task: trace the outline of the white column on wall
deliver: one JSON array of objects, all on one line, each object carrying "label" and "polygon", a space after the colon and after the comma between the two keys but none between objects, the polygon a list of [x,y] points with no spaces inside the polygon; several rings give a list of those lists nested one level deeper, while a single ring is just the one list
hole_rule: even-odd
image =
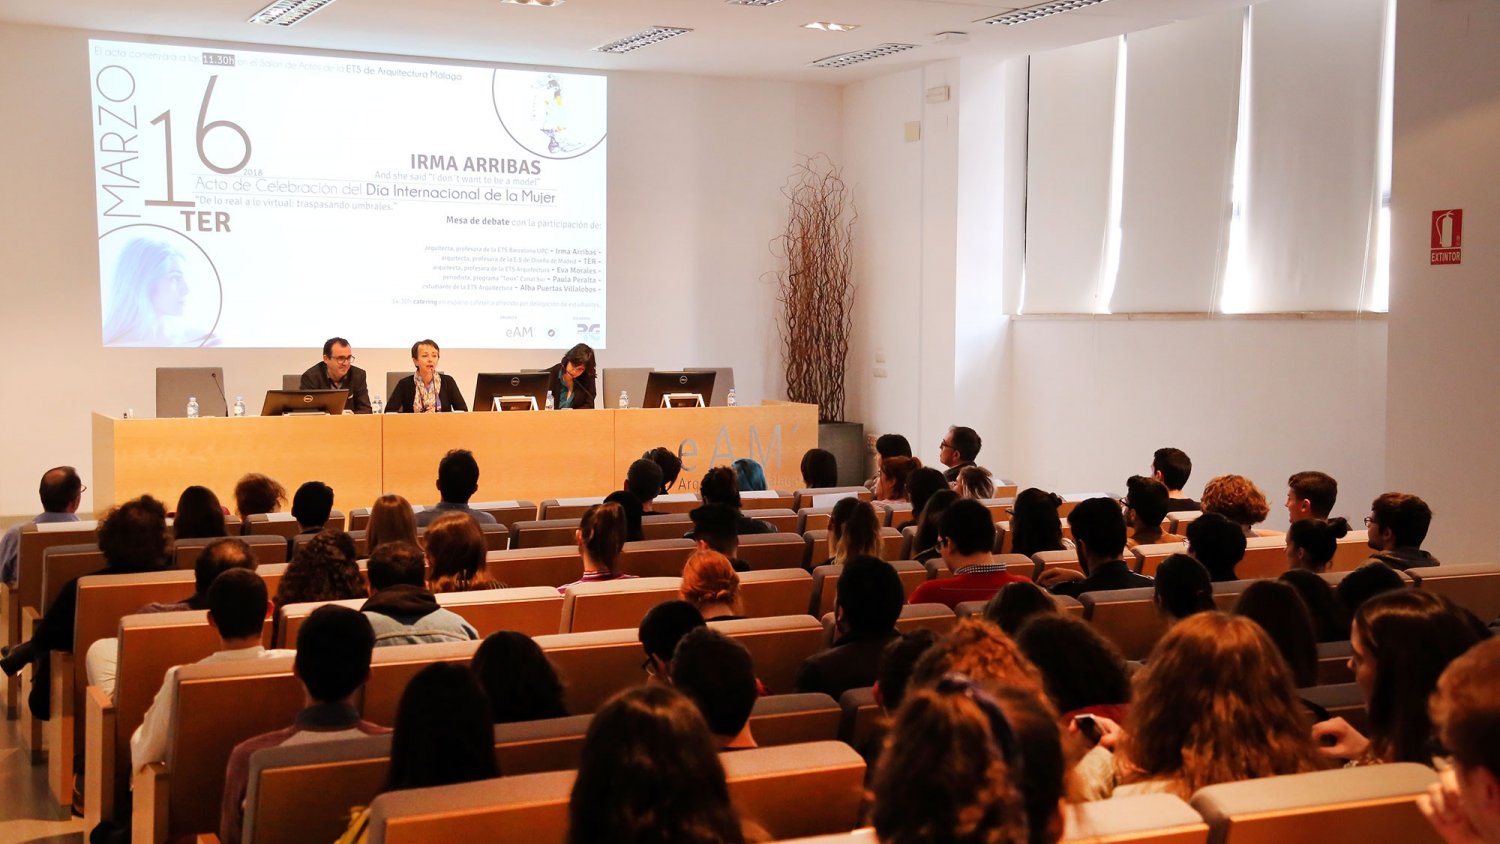
[{"label": "white column on wall", "polygon": [[1279,0],[1251,6],[1249,180],[1246,198],[1248,287],[1242,300],[1246,312],[1359,309],[1375,189],[1384,0]]},{"label": "white column on wall", "polygon": [[1108,225],[1114,107],[1120,38],[1111,38],[1034,55],[1031,59],[1027,186],[1026,277],[1022,308],[1025,313],[1095,312]]},{"label": "white column on wall", "polygon": [[1238,9],[1126,35],[1129,67],[1125,109],[1121,259],[1110,312],[1210,312],[1215,310],[1214,296],[1227,238],[1244,12]]}]

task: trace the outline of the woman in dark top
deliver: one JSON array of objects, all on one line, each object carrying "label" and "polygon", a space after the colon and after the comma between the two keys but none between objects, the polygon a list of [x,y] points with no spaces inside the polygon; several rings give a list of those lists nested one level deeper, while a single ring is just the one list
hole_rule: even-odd
[{"label": "woman in dark top", "polygon": [[579,343],[566,352],[559,363],[550,368],[551,380],[551,391],[556,409],[592,409],[596,407],[597,389],[596,362],[594,350],[586,344]]},{"label": "woman in dark top", "polygon": [[437,367],[440,357],[440,349],[437,343],[429,338],[414,343],[411,349],[412,359],[415,370],[414,374],[398,381],[391,394],[387,407],[387,413],[417,413],[467,411],[467,406],[455,380],[451,376],[437,372]]},{"label": "woman in dark top", "polygon": [[553,667],[541,649],[528,635],[515,631],[499,631],[487,637],[479,647],[471,661],[471,669],[484,689],[495,723],[513,723],[566,716],[563,687]]},{"label": "woman in dark top", "polygon": [[1029,556],[1045,551],[1061,550],[1065,548],[1059,511],[1063,501],[1057,494],[1034,488],[1027,488],[1019,493],[1010,509],[1011,553]]},{"label": "woman in dark top", "polygon": [[176,539],[205,538],[227,536],[224,511],[219,500],[211,490],[204,486],[194,485],[186,488],[179,497],[174,517],[173,531]]}]

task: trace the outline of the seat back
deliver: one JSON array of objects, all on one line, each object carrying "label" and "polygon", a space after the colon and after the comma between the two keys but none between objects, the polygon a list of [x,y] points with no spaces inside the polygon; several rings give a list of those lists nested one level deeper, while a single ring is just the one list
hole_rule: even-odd
[{"label": "seat back", "polygon": [[510,548],[532,548],[552,546],[576,546],[580,520],[577,516],[569,518],[552,518],[541,520],[525,520],[515,522],[512,528],[509,542]]},{"label": "seat back", "polygon": [[[249,535],[238,537],[250,547],[252,555],[260,565],[273,564],[285,564],[288,560],[288,549],[286,540],[278,535]],[[177,540],[173,545],[174,566],[179,569],[192,569],[204,547],[218,540],[219,537]]]},{"label": "seat back", "polygon": [[[773,507],[766,505],[761,509],[745,509],[741,512],[747,517],[772,525],[778,533],[795,533],[799,519],[798,514],[788,507]],[[756,506],[760,506],[760,502],[756,502]],[[745,505],[750,506],[748,500]]]},{"label": "seat back", "polygon": [[805,507],[797,510],[798,518],[797,533],[805,535],[810,531],[821,530],[826,530],[831,520],[832,506],[823,507]]},{"label": "seat back", "polygon": [[1348,664],[1352,653],[1352,645],[1349,640],[1317,643],[1319,685],[1341,684],[1354,682],[1354,675]]},{"label": "seat back", "polygon": [[1035,553],[1032,557],[1034,565],[1033,580],[1040,579],[1047,570],[1058,568],[1084,573],[1078,559],[1076,550],[1058,550]]},{"label": "seat back", "polygon": [[1236,577],[1243,580],[1277,577],[1288,569],[1289,565],[1286,555],[1285,535],[1257,536],[1246,538],[1247,545],[1244,558],[1235,566]]},{"label": "seat back", "polygon": [[42,599],[42,560],[45,549],[55,546],[73,546],[87,544],[96,544],[98,522],[90,520],[74,522],[61,522],[24,525],[18,536],[17,581],[16,585],[20,606],[40,608]]},{"label": "seat back", "polygon": [[603,503],[604,496],[586,496],[579,497],[543,500],[540,505],[538,516],[539,520],[577,519],[591,506]]},{"label": "seat back", "polygon": [[841,718],[841,710],[838,703],[824,693],[800,693],[764,696],[757,699],[750,720],[750,728],[758,746],[762,747],[837,740]]},{"label": "seat back", "polygon": [[901,614],[896,623],[897,630],[904,634],[920,629],[931,630],[936,636],[941,637],[952,629],[957,623],[957,617],[954,610],[942,604],[926,603],[928,604],[908,604],[902,607]]},{"label": "seat back", "polygon": [[1249,844],[1253,842],[1317,841],[1374,841],[1435,842],[1443,841],[1417,808],[1416,799],[1438,780],[1432,769],[1414,763],[1396,763],[1263,778],[1206,787],[1194,794],[1190,802],[1211,828],[1211,840],[1218,844]]},{"label": "seat back", "polygon": [[653,507],[656,511],[664,513],[689,513],[703,503],[699,494],[689,492],[687,493],[673,493],[658,495],[653,501]]},{"label": "seat back", "polygon": [[1349,571],[1356,568],[1369,558],[1372,552],[1368,545],[1368,530],[1352,530],[1341,539],[1337,540],[1335,552],[1329,567],[1330,571]]},{"label": "seat back", "polygon": [[763,617],[785,615],[794,615],[806,612],[812,594],[813,576],[801,568],[779,568],[739,573],[742,609],[741,614],[748,617]]},{"label": "seat back", "polygon": [[680,577],[646,577],[577,584],[568,587],[566,596],[561,598],[561,621],[549,632],[566,633],[630,628],[635,630],[647,611],[658,604],[678,597],[681,581]]},{"label": "seat back", "polygon": [[251,535],[277,535],[289,540],[302,532],[301,526],[291,514],[287,512],[253,514],[246,518],[245,525],[247,533]]},{"label": "seat back", "polygon": [[1133,556],[1132,569],[1138,573],[1148,576],[1154,577],[1161,562],[1174,554],[1187,553],[1185,541],[1184,542],[1163,543],[1138,545],[1131,549],[1129,553]]},{"label": "seat back", "polygon": [[642,539],[647,540],[674,539],[681,538],[693,529],[693,524],[689,515],[684,513],[658,513],[642,516]]},{"label": "seat back", "polygon": [[[368,558],[369,551],[366,531],[348,531],[349,534],[355,545],[356,553],[359,558]],[[293,557],[313,540],[318,534],[301,533],[291,539],[292,550]]]},{"label": "seat back", "polygon": [[481,638],[501,630],[514,630],[530,636],[542,635],[556,631],[563,611],[564,598],[552,587],[541,586],[537,587],[517,587],[438,594],[437,599],[440,606],[459,615],[475,628]]},{"label": "seat back", "polygon": [[[840,486],[839,487],[809,488],[797,490],[793,494],[792,509],[800,511],[809,508],[830,508],[840,499],[853,496],[869,502],[873,497],[870,491],[862,486]],[[800,527],[799,533],[812,528]]]},{"label": "seat back", "polygon": [[1165,631],[1167,625],[1155,605],[1153,586],[1119,590],[1086,592],[1078,597],[1084,609],[1084,616],[1099,632],[1118,646],[1127,660],[1140,660],[1145,658]]},{"label": "seat back", "polygon": [[[1076,599],[1068,596],[1058,595],[1049,595],[1057,606],[1060,612],[1082,619],[1083,615],[1083,605]],[[954,609],[956,617],[960,619],[971,616],[982,617],[989,601],[970,601],[957,604]]]},{"label": "seat back", "polygon": [[645,655],[635,629],[609,630],[534,637],[557,672],[564,688],[567,711],[574,714],[592,713],[615,693],[644,682],[647,678],[641,666]]},{"label": "seat back", "polygon": [[[902,532],[888,526],[881,528],[880,540],[877,552],[881,559],[889,561],[903,559],[901,555],[904,541]],[[830,550],[828,543],[829,530],[825,528],[805,532],[803,536],[806,547],[806,559],[810,564],[825,559]]]},{"label": "seat back", "polygon": [[716,629],[740,642],[750,651],[757,676],[772,694],[786,692],[793,688],[796,673],[805,659],[823,648],[823,627],[817,620],[806,614],[716,622]]},{"label": "seat back", "polygon": [[537,518],[538,510],[536,503],[528,500],[502,500],[499,501],[470,502],[469,507],[474,510],[487,513],[495,518],[497,522],[508,529],[518,522]]},{"label": "seat back", "polygon": [[665,539],[627,542],[616,564],[617,571],[623,574],[631,574],[643,577],[680,577],[686,558],[698,545],[690,539]]},{"label": "seat back", "polygon": [[437,662],[469,664],[479,645],[479,641],[387,646],[375,648],[372,657],[370,676],[364,687],[361,706],[363,717],[370,722],[393,727],[400,698],[412,676],[428,665]]},{"label": "seat back", "polygon": [[489,574],[501,583],[509,587],[546,586],[557,588],[580,579],[583,571],[582,557],[576,545],[555,546],[488,551],[486,557]]},{"label": "seat back", "polygon": [[1307,687],[1297,691],[1298,695],[1305,700],[1323,707],[1331,717],[1342,717],[1357,730],[1364,734],[1369,733],[1369,719],[1364,696],[1358,685],[1352,682]]},{"label": "seat back", "polygon": [[[843,569],[842,565],[830,564],[816,567],[812,573],[813,580],[812,595],[809,613],[819,618],[834,611],[837,603],[837,583]],[[910,560],[903,560],[890,563],[896,570],[902,582],[905,595],[908,600],[918,587],[929,579],[929,572],[923,564]]]},{"label": "seat back", "polygon": [[60,593],[64,585],[76,579],[102,570],[105,566],[105,560],[97,545],[69,545],[51,546],[44,551],[41,572],[42,589],[38,608],[44,615]]},{"label": "seat back", "polygon": [[802,536],[794,533],[745,534],[739,537],[738,557],[755,570],[794,568],[802,568],[807,558],[807,546]]},{"label": "seat back", "polygon": [[1200,815],[1176,795],[1150,794],[1070,804],[1064,809],[1065,827],[1063,842],[1104,841],[1121,844],[1128,842],[1153,842],[1157,844],[1202,844],[1207,841],[1209,828]]},{"label": "seat back", "polygon": [[1445,564],[1434,567],[1409,569],[1407,573],[1422,589],[1445,595],[1459,605],[1469,609],[1482,619],[1492,619],[1500,615],[1500,563],[1474,563],[1470,564]]},{"label": "seat back", "polygon": [[795,511],[795,493],[772,490],[753,491],[747,490],[740,490],[743,507],[758,510],[771,510],[769,509]]},{"label": "seat back", "polygon": [[873,687],[860,687],[844,691],[839,700],[841,715],[839,738],[855,749],[862,750],[873,746],[889,727],[889,720],[874,697]]}]

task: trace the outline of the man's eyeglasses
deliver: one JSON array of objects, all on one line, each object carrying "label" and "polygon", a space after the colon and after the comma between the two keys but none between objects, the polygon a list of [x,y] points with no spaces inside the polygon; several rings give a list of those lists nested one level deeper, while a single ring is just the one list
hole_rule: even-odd
[{"label": "man's eyeglasses", "polygon": [[641,665],[641,668],[648,676],[655,677],[657,673],[654,659],[648,655]]},{"label": "man's eyeglasses", "polygon": [[1372,516],[1366,516],[1363,520],[1363,525],[1367,528],[1376,523]]},{"label": "man's eyeglasses", "polygon": [[944,440],[940,443],[940,448],[944,448],[952,450],[954,447],[950,441]]},{"label": "man's eyeglasses", "polygon": [[345,356],[336,356],[329,358],[333,361],[340,364],[344,364],[351,363],[355,358],[353,354]]}]

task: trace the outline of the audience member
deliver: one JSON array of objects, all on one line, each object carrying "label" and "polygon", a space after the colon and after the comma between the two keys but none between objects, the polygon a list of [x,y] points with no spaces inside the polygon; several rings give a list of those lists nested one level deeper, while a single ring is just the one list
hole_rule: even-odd
[{"label": "audience member", "polygon": [[[104,569],[90,574],[125,574],[159,570],[164,567],[169,546],[167,535],[165,508],[158,500],[146,495],[117,506],[107,512],[98,528],[97,542],[105,562]],[[27,703],[34,717],[44,721],[50,719],[51,686],[50,675],[53,651],[69,652],[73,651],[78,582],[77,578],[64,583],[37,625],[30,640],[12,647],[0,661],[0,669],[12,677],[28,663],[33,664],[32,686]]]},{"label": "audience member", "polygon": [[357,555],[353,539],[346,532],[329,529],[319,534],[298,549],[285,571],[276,591],[274,603],[278,611],[287,604],[366,598],[369,591],[356,563]]},{"label": "audience member", "polygon": [[1059,495],[1033,487],[1020,491],[1010,509],[1010,553],[1021,554],[1028,557],[1046,551],[1066,550],[1067,546],[1064,541],[1059,510],[1063,502]]},{"label": "audience member", "polygon": [[1056,601],[1044,590],[1027,579],[1005,585],[985,606],[983,617],[997,625],[1008,635],[1014,636],[1025,623],[1033,617],[1057,614],[1061,612]]},{"label": "audience member", "polygon": [[175,540],[220,537],[227,536],[225,513],[219,500],[210,488],[199,485],[185,487],[178,500],[173,518],[173,535]]},{"label": "audience member", "polygon": [[1418,800],[1424,814],[1448,844],[1497,844],[1500,840],[1500,638],[1479,643],[1452,662],[1439,678],[1430,703],[1431,716],[1443,746],[1450,755],[1453,767],[1440,773],[1440,783],[1429,787],[1429,792]]},{"label": "audience member", "polygon": [[1133,572],[1121,558],[1126,538],[1124,518],[1118,503],[1111,498],[1099,497],[1080,502],[1069,515],[1068,520],[1084,575],[1065,569],[1054,569],[1043,575],[1044,585],[1054,581],[1053,593],[1075,597],[1085,592],[1151,586],[1153,579]]},{"label": "audience member", "polygon": [[377,499],[372,507],[366,533],[367,547],[372,549],[389,541],[403,541],[420,545],[417,533],[417,524],[414,510],[406,498],[395,494],[386,494]]},{"label": "audience member", "polygon": [[1369,598],[1355,613],[1351,631],[1353,654],[1348,662],[1365,700],[1370,734],[1367,738],[1340,717],[1315,725],[1314,737],[1334,741],[1321,749],[1331,757],[1363,763],[1396,762],[1430,763],[1434,754],[1432,725],[1427,702],[1445,668],[1483,638],[1481,630],[1446,597],[1426,590],[1403,589]]},{"label": "audience member", "polygon": [[909,679],[908,696],[914,688],[933,688],[945,674],[961,673],[992,690],[1009,686],[1041,695],[1045,694],[1044,683],[1041,673],[1025,656],[1012,638],[991,622],[968,616],[962,619],[919,658],[913,668]]},{"label": "audience member", "polygon": [[1161,525],[1167,514],[1170,500],[1166,486],[1155,479],[1137,475],[1127,479],[1127,494],[1123,502],[1124,513],[1130,535],[1126,547],[1131,548],[1141,545],[1183,542],[1186,538],[1165,531]]},{"label": "audience member", "polygon": [[1247,545],[1243,528],[1222,514],[1205,510],[1204,514],[1188,524],[1187,533],[1188,552],[1207,568],[1214,583],[1236,580],[1235,566],[1243,559]]},{"label": "audience member", "polygon": [[913,453],[908,440],[904,435],[896,434],[884,434],[877,437],[875,443],[875,475],[864,486],[873,492],[879,479],[880,470],[884,460],[893,457],[912,457]]},{"label": "audience member", "polygon": [[661,603],[649,610],[643,617],[638,628],[638,638],[642,645],[646,658],[642,667],[650,679],[666,681],[670,678],[674,651],[681,638],[689,631],[705,625],[705,621],[697,608],[687,601],[675,600]]},{"label": "audience member", "polygon": [[602,842],[671,842],[683,844],[744,844],[742,825],[731,806],[724,772],[714,740],[697,707],[687,697],[669,686],[649,685],[622,692],[607,702],[589,723],[570,800],[568,844],[598,844]]},{"label": "audience member", "polygon": [[726,465],[709,469],[700,482],[700,494],[705,504],[720,504],[732,508],[735,513],[736,532],[741,535],[750,534],[775,533],[774,525],[744,516],[740,511],[742,506],[737,480],[734,470]]},{"label": "audience member", "polygon": [[938,635],[928,628],[918,628],[908,633],[900,634],[886,644],[882,652],[872,690],[876,702],[887,715],[893,715],[903,703],[911,673],[918,659],[938,641]]},{"label": "audience member", "polygon": [[[218,634],[220,647],[218,651],[200,660],[198,664],[260,659],[294,655],[292,650],[268,650],[262,644],[263,626],[271,608],[265,583],[256,572],[245,569],[232,569],[217,577],[208,591],[208,621]],[[167,758],[169,731],[177,701],[177,667],[167,670],[161,686],[130,741],[132,772]]]},{"label": "audience member", "polygon": [[670,679],[673,686],[693,700],[702,714],[719,747],[725,751],[757,747],[749,725],[749,719],[758,695],[758,685],[751,655],[744,645],[710,627],[699,627],[684,634],[673,653]]},{"label": "audience member", "polygon": [[991,472],[987,469],[976,465],[972,465],[961,468],[953,487],[962,497],[982,500],[989,499],[994,497],[995,486]]},{"label": "audience member", "polygon": [[354,699],[368,677],[374,641],[367,619],[359,612],[333,604],[315,609],[299,627],[293,670],[304,690],[304,706],[290,727],[256,736],[236,744],[228,759],[222,803],[219,837],[222,844],[237,844],[241,839],[251,757],[257,750],[289,744],[339,740],[389,733],[390,729],[362,720]]},{"label": "audience member", "polygon": [[256,473],[249,473],[240,478],[235,487],[234,492],[237,513],[242,521],[242,533],[249,534],[249,516],[278,512],[287,499],[286,489],[278,482],[264,474]]},{"label": "audience member", "polygon": [[914,559],[924,563],[941,555],[941,550],[938,546],[939,529],[942,517],[947,508],[960,499],[959,494],[949,489],[940,490],[929,497],[917,520],[917,530],[912,546]]},{"label": "audience member", "polygon": [[1363,564],[1343,577],[1335,588],[1335,593],[1343,607],[1351,619],[1364,603],[1375,596],[1386,592],[1404,589],[1410,584],[1399,572],[1382,562],[1375,561]]},{"label": "audience member", "polygon": [[1004,562],[997,562],[992,552],[996,531],[989,510],[976,499],[962,499],[946,507],[940,523],[938,545],[943,561],[952,576],[923,582],[910,597],[910,604],[938,603],[953,608],[964,601],[986,601],[1007,584],[1027,580],[1024,575],[1009,573]]},{"label": "audience member", "polygon": [[1402,493],[1384,493],[1372,502],[1370,515],[1365,519],[1369,546],[1376,552],[1369,560],[1382,562],[1395,569],[1404,570],[1411,568],[1436,566],[1440,561],[1419,547],[1426,538],[1433,514],[1426,503],[1416,496]]},{"label": "audience member", "polygon": [[316,534],[324,529],[330,517],[334,501],[334,490],[320,481],[307,481],[298,488],[292,499],[291,513],[298,523],[302,534]]},{"label": "audience member", "polygon": [[809,449],[803,456],[799,466],[804,488],[810,489],[827,488],[838,486],[838,466],[836,457],[832,452],[819,448]]},{"label": "audience member", "polygon": [[941,471],[925,466],[913,471],[907,482],[908,494],[912,509],[910,518],[894,525],[899,530],[916,523],[926,504],[934,494],[951,488]]},{"label": "audience member", "polygon": [[1180,621],[1159,641],[1144,669],[1136,676],[1135,695],[1119,747],[1128,784],[1113,791],[1116,796],[1166,791],[1187,799],[1201,787],[1253,778],[1311,771],[1326,767],[1308,733],[1308,720],[1296,698],[1292,677],[1271,639],[1253,621],[1217,612],[1204,612]]},{"label": "audience member", "polygon": [[[61,466],[49,470],[43,474],[39,484],[39,496],[43,511],[31,520],[29,524],[44,524],[80,521],[76,514],[81,502],[81,495],[85,488],[75,469],[70,466]],[[18,523],[7,530],[0,540],[0,581],[12,585],[16,584],[20,533],[26,523]]]},{"label": "audience member", "polygon": [[626,541],[630,542],[643,540],[643,511],[641,503],[634,495],[627,491],[615,491],[604,498],[603,503],[614,504],[620,507],[625,521]]},{"label": "audience member", "polygon": [[425,527],[447,512],[459,512],[466,513],[479,524],[495,524],[497,520],[491,514],[470,508],[469,501],[477,490],[480,476],[480,467],[471,451],[464,449],[454,449],[447,452],[439,463],[436,487],[440,494],[439,503],[416,514],[418,526]]},{"label": "audience member", "polygon": [[1328,520],[1336,502],[1338,489],[1337,481],[1327,474],[1319,471],[1302,471],[1291,475],[1288,480],[1288,494],[1286,504],[1290,524],[1305,519]]},{"label": "audience member", "polygon": [[662,471],[662,480],[659,494],[669,494],[677,481],[682,467],[680,456],[676,452],[664,447],[657,447],[644,453],[642,458],[655,462]]},{"label": "audience member", "polygon": [[[437,662],[426,666],[413,676],[400,697],[391,741],[390,766],[381,793],[494,779],[500,775],[495,756],[493,725],[485,695],[471,671],[462,664]],[[355,809],[350,826],[339,841],[365,842],[370,818],[368,806]]]},{"label": "audience member", "polygon": [[806,659],[798,671],[794,686],[798,692],[821,692],[837,699],[845,690],[871,685],[875,681],[881,653],[888,642],[898,636],[895,626],[906,597],[899,576],[890,564],[876,557],[854,557],[847,561],[838,579],[835,618],[837,636],[831,647]]},{"label": "audience member", "polygon": [[655,498],[662,493],[663,472],[659,464],[650,459],[642,458],[633,461],[628,469],[622,488],[638,500],[643,514],[653,514],[657,513],[653,505]]},{"label": "audience member", "polygon": [[[1030,825],[1020,782],[1034,773],[1024,769],[1015,734],[999,701],[969,678],[956,674],[945,677],[933,688],[915,689],[897,714],[874,777],[871,820],[881,844],[925,844],[929,842],[1028,842]],[[1062,830],[1061,809],[1056,801],[1051,808],[1059,838]]]},{"label": "audience member", "polygon": [[1180,620],[1196,613],[1215,610],[1210,574],[1204,565],[1191,556],[1184,554],[1173,554],[1157,566],[1154,584],[1154,602],[1161,613],[1170,621]]},{"label": "audience member", "polygon": [[739,544],[737,528],[737,520],[741,517],[735,508],[720,504],[705,504],[692,510],[690,514],[694,528],[686,537],[696,540],[699,550],[710,550],[720,553],[730,560],[732,567],[738,572],[748,571],[750,565],[737,557]]},{"label": "audience member", "polygon": [[1197,511],[1201,509],[1198,502],[1183,494],[1183,490],[1191,474],[1192,462],[1186,453],[1179,449],[1171,447],[1165,447],[1156,450],[1153,455],[1152,466],[1152,477],[1166,486],[1169,492],[1168,512],[1185,512]]},{"label": "audience member", "polygon": [[570,586],[583,583],[632,578],[636,575],[618,573],[616,566],[626,540],[626,527],[622,509],[616,504],[605,503],[590,506],[583,514],[575,537],[583,563],[583,572],[580,580],[560,587],[558,592],[565,594]]},{"label": "audience member", "polygon": [[945,479],[951,484],[957,481],[962,470],[974,464],[982,444],[979,435],[971,428],[960,426],[951,426],[940,445],[939,462],[947,468]]},{"label": "audience member", "polygon": [[838,500],[831,509],[827,538],[830,557],[821,564],[832,564],[841,565],[849,559],[859,556],[881,556],[881,522],[873,505],[852,496]]},{"label": "audience member", "polygon": [[734,460],[731,464],[736,476],[739,491],[764,491],[768,488],[763,469],[757,461],[747,458],[741,458]]},{"label": "audience member", "polygon": [[1325,579],[1310,571],[1299,569],[1292,569],[1281,574],[1278,579],[1296,589],[1307,607],[1312,618],[1319,643],[1346,641],[1350,630],[1350,616],[1335,594],[1332,586]]},{"label": "audience member", "polygon": [[1239,475],[1229,474],[1215,477],[1205,485],[1200,505],[1205,514],[1216,513],[1225,517],[1238,526],[1246,537],[1257,535],[1254,526],[1262,522],[1269,514],[1269,504],[1263,492],[1248,479]]},{"label": "audience member", "polygon": [[891,457],[881,461],[880,468],[873,493],[875,503],[888,506],[901,502],[910,502],[909,481],[914,471],[922,467],[921,461],[912,457]]},{"label": "audience member", "polygon": [[470,666],[484,691],[495,723],[515,723],[563,717],[567,715],[562,684],[554,668],[544,653],[531,637],[517,631],[503,630],[487,636],[475,653]]},{"label": "audience member", "polygon": [[433,593],[477,591],[504,587],[488,571],[484,535],[477,522],[463,513],[449,512],[441,515],[430,523],[425,533],[425,555],[428,568],[428,586]]},{"label": "audience member", "polygon": [[[459,615],[439,606],[434,593],[427,588],[423,550],[412,544],[400,540],[381,544],[372,551],[367,565],[371,595],[361,608],[375,633],[375,646],[418,644],[474,640],[480,638],[475,628]],[[460,514],[453,519],[473,525]]]},{"label": "audience member", "polygon": [[1327,570],[1337,550],[1337,542],[1349,533],[1349,526],[1346,520],[1336,517],[1328,520],[1320,518],[1306,518],[1295,521],[1290,525],[1286,540],[1286,552],[1289,568],[1320,572]]},{"label": "audience member", "polygon": [[1258,580],[1250,585],[1240,596],[1234,606],[1234,614],[1248,618],[1257,623],[1267,634],[1285,659],[1297,688],[1305,688],[1318,685],[1318,667],[1317,638],[1310,612],[1294,587],[1276,580]]},{"label": "audience member", "polygon": [[715,551],[705,549],[694,551],[687,559],[683,567],[679,597],[697,607],[705,621],[721,621],[742,618],[743,605],[740,593],[740,579],[728,558]]},{"label": "audience member", "polygon": [[1130,681],[1125,660],[1118,648],[1082,619],[1062,614],[1047,614],[1034,617],[1023,626],[1015,638],[1021,651],[1041,673],[1047,694],[1065,722],[1077,715],[1100,715],[1121,722],[1127,713],[1131,694]]}]

